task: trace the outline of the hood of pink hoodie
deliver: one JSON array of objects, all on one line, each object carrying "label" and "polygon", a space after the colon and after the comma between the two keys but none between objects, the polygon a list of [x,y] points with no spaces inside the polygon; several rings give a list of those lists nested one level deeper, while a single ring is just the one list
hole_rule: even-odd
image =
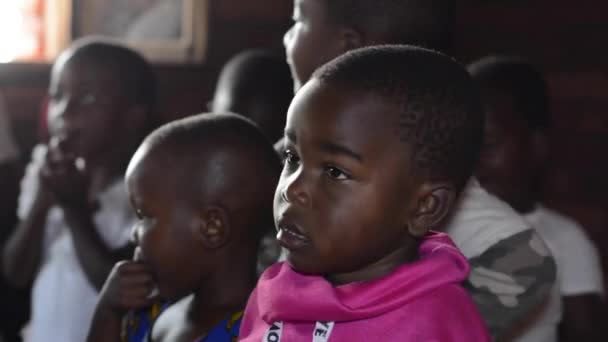
[{"label": "hood of pink hoodie", "polygon": [[280,321],[289,322],[309,322],[324,321],[341,322],[362,320],[382,315],[400,308],[432,291],[447,285],[459,284],[468,277],[469,269],[468,262],[446,234],[431,233],[424,238],[419,249],[419,260],[404,265],[385,277],[371,281],[359,283],[353,283],[336,287],[319,276],[305,275],[296,272],[286,263],[277,264],[268,269],[261,277],[256,290],[257,303],[249,303],[258,306],[258,311],[263,321],[269,324]]}]

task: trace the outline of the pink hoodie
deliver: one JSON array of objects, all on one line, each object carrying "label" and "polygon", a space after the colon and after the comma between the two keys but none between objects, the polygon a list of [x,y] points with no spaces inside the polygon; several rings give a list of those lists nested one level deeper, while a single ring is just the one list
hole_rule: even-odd
[{"label": "pink hoodie", "polygon": [[470,297],[459,284],[468,277],[469,267],[467,261],[445,234],[431,232],[424,239],[420,247],[420,260],[403,265],[387,276],[370,282],[355,283],[334,287],[322,277],[297,273],[286,263],[275,264],[263,274],[249,300],[240,330],[240,341],[250,342],[271,341],[297,342],[370,341],[464,341],[469,342],[490,341],[486,328]]}]

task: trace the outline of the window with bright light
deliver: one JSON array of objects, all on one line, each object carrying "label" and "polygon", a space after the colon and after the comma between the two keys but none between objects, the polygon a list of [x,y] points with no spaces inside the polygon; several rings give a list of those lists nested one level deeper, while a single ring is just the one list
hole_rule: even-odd
[{"label": "window with bright light", "polygon": [[[23,62],[51,62],[76,38],[93,34],[108,34],[103,31],[93,30],[88,33],[84,26],[101,20],[97,8],[101,5],[116,16],[124,15],[121,5],[134,0],[0,0],[0,63]],[[200,63],[204,58],[207,39],[207,8],[209,0],[172,0],[170,4],[180,4],[174,14],[174,19],[180,27],[178,37],[167,39],[160,37],[140,37],[140,40],[120,37],[125,43],[141,52],[152,61],[158,61],[176,63]],[[162,4],[168,0],[142,1],[151,13],[158,15],[153,5],[159,5],[160,10],[165,10]],[[147,24],[153,23],[150,19],[154,16],[141,16],[148,19]],[[171,10],[174,6],[166,6]]]},{"label": "window with bright light", "polygon": [[16,61],[32,61],[43,60],[45,56],[44,11],[44,0],[0,0],[0,62],[4,63]]}]

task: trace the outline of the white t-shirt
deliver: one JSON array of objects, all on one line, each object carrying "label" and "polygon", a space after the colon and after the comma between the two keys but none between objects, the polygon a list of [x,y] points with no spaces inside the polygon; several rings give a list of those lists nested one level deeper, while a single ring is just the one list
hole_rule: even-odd
[{"label": "white t-shirt", "polygon": [[[34,283],[32,295],[32,311],[30,325],[30,342],[56,341],[69,342],[80,342],[85,341],[98,297],[98,292],[88,280],[78,261],[71,234],[66,226],[61,209],[52,207],[47,217],[41,267]],[[130,235],[130,228],[135,219],[131,210],[123,181],[117,181],[99,196],[100,208],[94,218],[98,233],[107,246],[111,248],[120,248],[128,243]],[[22,182],[18,213],[19,217],[23,219],[32,206],[37,187],[39,186],[37,170],[37,164],[42,162],[45,147],[38,146],[33,150],[32,159]]]},{"label": "white t-shirt", "polygon": [[558,340],[558,326],[562,317],[562,296],[586,294],[590,293],[603,295],[604,290],[601,266],[597,250],[580,225],[568,218],[554,211],[538,205],[535,211],[523,216],[543,239],[554,257],[557,267],[557,282],[546,305],[534,324],[522,335],[516,340],[520,342],[553,342]]},{"label": "white t-shirt", "polygon": [[524,231],[530,228],[529,224],[507,204],[482,188],[476,179],[472,177],[461,195],[453,216],[448,223],[444,232],[450,236],[461,251],[469,259],[478,256],[502,240]]},{"label": "white t-shirt", "polygon": [[567,217],[542,206],[538,206],[535,211],[525,216],[526,220],[530,223],[544,240],[554,256],[558,270],[558,282],[562,296],[589,294],[604,294],[603,276],[599,255],[596,247],[579,224]]},{"label": "white t-shirt", "polygon": [[0,98],[0,163],[1,163],[15,159],[18,157],[18,149],[13,136],[12,132],[9,118],[6,112],[4,102],[1,96]]}]

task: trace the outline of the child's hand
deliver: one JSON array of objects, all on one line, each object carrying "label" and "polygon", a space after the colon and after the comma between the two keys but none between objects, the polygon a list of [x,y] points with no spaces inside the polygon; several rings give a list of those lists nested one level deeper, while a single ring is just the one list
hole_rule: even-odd
[{"label": "child's hand", "polygon": [[148,266],[140,262],[132,261],[121,261],[116,264],[110,273],[100,293],[100,300],[98,305],[106,310],[112,311],[121,315],[125,314],[128,310],[135,310],[145,308],[152,305],[156,299],[151,296],[154,288],[154,283],[153,278]]},{"label": "child's hand", "polygon": [[44,176],[46,165],[46,160],[48,152],[48,146],[37,148],[33,151],[32,160],[26,169],[26,177],[31,177],[32,175],[36,177],[35,181],[28,185],[32,187],[30,191],[34,194],[33,203],[33,207],[45,208],[45,211],[53,205],[55,201],[52,193],[46,183]]},{"label": "child's hand", "polygon": [[89,182],[85,164],[83,158],[78,158],[72,153],[67,150],[65,141],[60,138],[53,138],[50,143],[47,150],[45,160],[40,171],[40,176],[42,183],[42,187],[46,188],[52,193],[55,200],[62,206],[74,207],[88,206],[89,188]]}]

